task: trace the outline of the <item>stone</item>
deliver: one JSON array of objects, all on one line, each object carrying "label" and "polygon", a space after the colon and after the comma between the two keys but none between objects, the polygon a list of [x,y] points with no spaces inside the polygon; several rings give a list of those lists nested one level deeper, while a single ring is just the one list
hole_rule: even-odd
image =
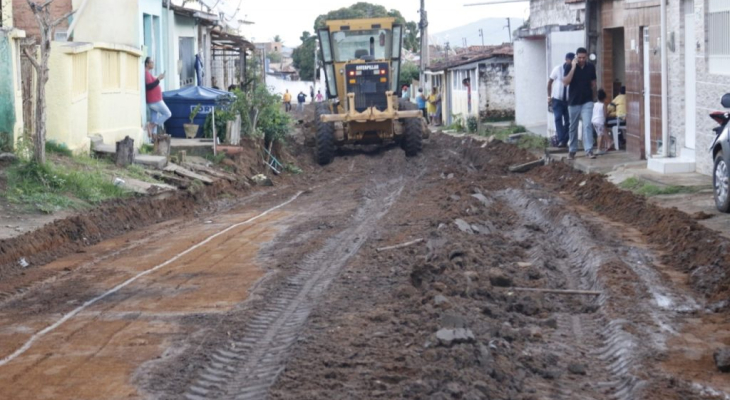
[{"label": "stone", "polygon": [[466,328],[466,321],[464,317],[460,315],[451,313],[444,313],[441,318],[441,326],[447,328]]},{"label": "stone", "polygon": [[453,201],[458,201],[462,198],[458,195],[454,195],[456,194],[452,195],[451,194],[450,199]]},{"label": "stone", "polygon": [[471,196],[479,201],[486,207],[490,206],[492,203],[492,201],[482,194],[480,193],[476,193],[478,194],[474,194]]},{"label": "stone", "polygon": [[468,329],[463,328],[451,329],[446,328],[442,328],[436,333],[436,337],[441,345],[448,347],[452,346],[453,344],[468,343],[472,343],[476,340],[474,335],[472,331]]},{"label": "stone", "polygon": [[529,262],[518,262],[517,265],[518,267],[523,268],[527,268],[532,266],[533,264]]},{"label": "stone", "polygon": [[270,178],[262,174],[254,175],[251,179],[256,185],[261,186],[273,186],[273,183]]},{"label": "stone", "polygon": [[513,286],[513,282],[511,278],[506,275],[501,269],[497,268],[492,268],[489,272],[489,276],[490,282],[493,286],[500,287],[509,287]]},{"label": "stone", "polygon": [[568,365],[568,370],[571,374],[578,375],[586,375],[586,367],[584,364],[576,363],[572,363]]},{"label": "stone", "polygon": [[134,164],[140,165],[146,167],[152,168],[160,170],[165,168],[168,162],[166,157],[141,154],[135,156],[134,160]]},{"label": "stone", "polygon": [[447,290],[447,286],[444,283],[440,282],[435,282],[430,286],[435,290],[436,290],[440,292],[444,292]]},{"label": "stone", "polygon": [[444,304],[449,302],[448,301],[448,300],[445,296],[441,295],[436,295],[433,300],[435,305],[439,306]]},{"label": "stone", "polygon": [[469,224],[465,221],[461,219],[456,219],[454,222],[461,231],[471,234],[475,233],[472,229],[470,224]]},{"label": "stone", "polygon": [[726,373],[730,372],[730,348],[727,348],[718,350],[714,354],[714,360],[718,369],[722,372]]}]

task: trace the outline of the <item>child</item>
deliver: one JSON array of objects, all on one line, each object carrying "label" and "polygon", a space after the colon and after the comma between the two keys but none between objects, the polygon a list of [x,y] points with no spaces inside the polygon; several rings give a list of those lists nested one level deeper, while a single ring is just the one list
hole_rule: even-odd
[{"label": "child", "polygon": [[594,104],[593,113],[591,122],[596,132],[597,138],[597,155],[602,155],[606,154],[608,147],[608,140],[606,128],[606,107],[607,93],[602,89],[598,89],[598,100]]}]

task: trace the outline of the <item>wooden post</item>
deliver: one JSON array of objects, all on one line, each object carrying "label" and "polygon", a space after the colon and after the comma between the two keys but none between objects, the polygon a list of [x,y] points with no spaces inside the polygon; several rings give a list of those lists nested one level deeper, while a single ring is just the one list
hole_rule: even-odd
[{"label": "wooden post", "polygon": [[155,150],[154,154],[166,157],[167,159],[170,155],[171,145],[171,135],[167,134],[158,134],[155,138],[154,146]]},{"label": "wooden post", "polygon": [[119,167],[125,167],[133,163],[134,159],[134,140],[127,136],[123,140],[116,142],[115,164]]}]

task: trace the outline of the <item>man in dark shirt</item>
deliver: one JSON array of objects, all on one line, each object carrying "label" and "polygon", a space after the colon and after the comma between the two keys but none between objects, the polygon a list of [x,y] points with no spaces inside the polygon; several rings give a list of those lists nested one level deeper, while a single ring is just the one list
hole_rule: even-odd
[{"label": "man in dark shirt", "polygon": [[593,159],[595,156],[592,151],[593,143],[593,129],[592,125],[593,101],[595,97],[596,81],[596,70],[594,65],[587,61],[587,50],[584,48],[578,48],[576,52],[576,57],[570,65],[566,67],[566,72],[563,81],[564,85],[569,85],[569,108],[570,120],[569,143],[569,159],[574,159],[578,148],[578,121],[581,120],[583,127],[583,144],[587,157]]}]

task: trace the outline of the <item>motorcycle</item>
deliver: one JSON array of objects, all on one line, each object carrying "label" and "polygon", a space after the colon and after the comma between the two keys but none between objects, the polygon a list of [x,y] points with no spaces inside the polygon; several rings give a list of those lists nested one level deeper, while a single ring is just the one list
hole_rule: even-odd
[{"label": "motorcycle", "polygon": [[[730,123],[730,112],[726,111],[717,111],[710,114],[710,117],[720,125],[712,129],[716,136],[709,150],[712,154],[714,160],[713,177],[713,182],[714,196],[717,209],[722,212],[726,213],[730,212]],[[730,92],[722,97],[721,103],[724,108],[730,109]]]}]

